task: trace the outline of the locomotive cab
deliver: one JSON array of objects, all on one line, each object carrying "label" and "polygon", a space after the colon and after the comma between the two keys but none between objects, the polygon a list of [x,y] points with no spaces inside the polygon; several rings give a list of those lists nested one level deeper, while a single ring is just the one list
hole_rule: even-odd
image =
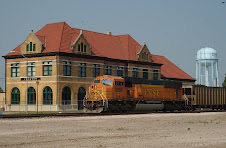
[{"label": "locomotive cab", "polygon": [[94,79],[94,83],[90,85],[89,90],[88,96],[84,102],[84,109],[86,113],[88,110],[92,110],[92,112],[100,112],[106,109],[108,105],[108,100],[119,99],[123,99],[124,97],[124,95],[125,83],[123,78],[114,76],[109,76],[103,75],[105,76],[99,76]]},{"label": "locomotive cab", "polygon": [[94,79],[94,83],[89,87],[89,98],[90,100],[94,99],[95,101],[99,100],[97,101],[103,100],[103,98],[108,99],[115,99],[113,98],[122,99],[124,96],[124,90],[125,88],[124,83],[124,79],[120,77],[110,76],[99,76]]}]

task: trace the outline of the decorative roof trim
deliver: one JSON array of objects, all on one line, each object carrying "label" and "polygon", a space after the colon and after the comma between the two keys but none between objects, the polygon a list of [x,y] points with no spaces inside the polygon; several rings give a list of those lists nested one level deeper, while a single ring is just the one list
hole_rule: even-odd
[{"label": "decorative roof trim", "polygon": [[122,42],[120,38],[121,37],[118,37],[122,48],[123,52],[124,55],[126,60],[128,60],[126,56],[124,48],[122,44]]},{"label": "decorative roof trim", "polygon": [[[59,52],[51,52],[47,53],[41,53],[29,54],[25,54],[25,56],[29,58],[33,57],[37,57],[52,56],[65,56],[72,57],[85,58],[90,59],[103,60],[117,62],[128,63],[132,63],[144,65],[157,66],[161,66],[164,64],[157,63],[153,63],[137,61],[127,60],[114,59],[105,57],[94,56],[90,55],[77,54],[73,53]],[[23,58],[23,56],[21,55],[12,55],[8,56],[1,56],[4,57],[6,59],[10,59]]]},{"label": "decorative roof trim", "polygon": [[150,52],[147,46],[145,41],[144,41],[142,46],[138,53],[136,54],[139,55],[141,53],[142,49],[146,46],[149,52],[150,54]]},{"label": "decorative roof trim", "polygon": [[187,79],[173,78],[165,77],[162,75],[161,74],[161,79],[166,79],[171,80],[175,81],[173,80],[180,81],[184,81],[195,82],[197,80],[193,79]]},{"label": "decorative roof trim", "polygon": [[[29,35],[32,34],[35,38],[40,44],[40,45],[44,45],[43,44],[38,38],[33,31],[32,29],[30,32],[30,33],[25,40],[26,41]],[[45,37],[44,35],[43,37]],[[24,42],[23,41],[23,43],[24,43]]]},{"label": "decorative roof trim", "polygon": [[76,39],[71,45],[70,48],[71,46],[71,50],[73,50],[72,46],[73,48],[77,42],[78,42],[82,35],[86,41],[90,46],[91,49],[92,47],[91,46],[85,37],[83,33],[83,30],[80,30],[80,33]]}]

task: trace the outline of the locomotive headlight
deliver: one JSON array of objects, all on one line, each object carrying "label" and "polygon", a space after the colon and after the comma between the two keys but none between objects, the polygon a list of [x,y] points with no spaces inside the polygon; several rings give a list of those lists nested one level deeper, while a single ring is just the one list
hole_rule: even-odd
[{"label": "locomotive headlight", "polygon": [[98,99],[98,97],[95,98]]},{"label": "locomotive headlight", "polygon": [[97,87],[95,84],[94,88],[96,89]]}]

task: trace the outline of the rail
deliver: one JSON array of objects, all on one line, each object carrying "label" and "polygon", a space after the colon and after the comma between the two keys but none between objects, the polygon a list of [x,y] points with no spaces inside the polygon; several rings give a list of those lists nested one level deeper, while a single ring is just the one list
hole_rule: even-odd
[{"label": "rail", "polygon": [[186,94],[184,94],[185,106],[186,107],[188,107],[189,103],[189,101]]},{"label": "rail", "polygon": [[106,102],[106,106],[108,109],[108,100],[104,94],[103,95],[103,90],[101,94],[99,90],[99,96],[100,94],[102,101],[103,99],[103,107],[105,102]]},{"label": "rail", "polygon": [[85,106],[85,101],[87,98],[88,100],[89,96],[88,94],[88,99],[87,96],[86,94],[83,100],[83,106]]}]

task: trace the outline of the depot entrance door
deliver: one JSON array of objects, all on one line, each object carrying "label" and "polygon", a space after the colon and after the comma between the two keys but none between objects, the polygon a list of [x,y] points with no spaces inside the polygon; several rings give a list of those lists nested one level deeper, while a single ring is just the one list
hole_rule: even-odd
[{"label": "depot entrance door", "polygon": [[83,100],[86,94],[86,92],[84,88],[82,87],[80,87],[78,91],[78,110],[82,110],[83,108]]}]

